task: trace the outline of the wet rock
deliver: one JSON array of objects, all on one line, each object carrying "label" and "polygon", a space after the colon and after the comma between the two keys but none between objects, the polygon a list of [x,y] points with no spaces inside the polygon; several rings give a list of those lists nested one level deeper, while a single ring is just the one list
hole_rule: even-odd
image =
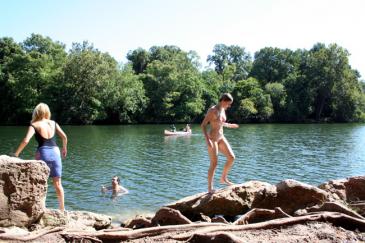
[{"label": "wet rock", "polygon": [[49,168],[43,161],[37,160],[23,160],[18,158],[1,155],[0,158],[0,227],[12,226],[27,227],[39,220],[45,209],[45,201],[47,190],[47,181],[49,174]]}]

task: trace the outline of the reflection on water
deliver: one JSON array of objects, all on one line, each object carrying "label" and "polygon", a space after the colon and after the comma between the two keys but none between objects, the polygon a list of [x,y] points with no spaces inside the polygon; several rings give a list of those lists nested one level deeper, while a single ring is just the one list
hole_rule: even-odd
[{"label": "reflection on water", "polygon": [[[208,190],[206,178],[209,161],[204,138],[198,125],[193,126],[193,134],[189,136],[169,137],[162,136],[166,126],[158,125],[129,125],[127,126],[63,126],[69,138],[69,154],[67,159],[63,161],[63,183],[65,191],[66,209],[71,210],[87,210],[112,215],[117,220],[125,219],[134,215],[152,213],[162,205],[189,195]],[[240,183],[250,180],[259,180],[271,183],[276,183],[284,179],[290,178],[316,185],[332,179],[365,174],[365,126],[360,124],[297,124],[293,125],[281,124],[262,124],[258,125],[241,125],[239,129],[226,129],[225,133],[236,155],[236,160],[230,175],[233,182]],[[26,132],[26,127],[0,127],[1,140],[0,154],[8,154],[14,151]],[[108,185],[115,174],[121,178],[122,185],[128,189],[131,193],[113,198],[108,194],[101,194],[100,189],[101,185]],[[57,201],[53,187],[49,187],[47,207],[57,207]],[[33,158],[35,146],[34,139],[21,156],[26,159]],[[224,163],[224,158],[220,155],[215,180],[216,187],[221,187],[218,182]]]}]

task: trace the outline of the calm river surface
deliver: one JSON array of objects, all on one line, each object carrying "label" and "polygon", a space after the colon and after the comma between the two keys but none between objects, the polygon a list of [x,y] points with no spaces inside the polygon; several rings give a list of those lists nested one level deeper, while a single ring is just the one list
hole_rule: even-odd
[{"label": "calm river surface", "polygon": [[[198,125],[192,125],[193,135],[185,137],[163,137],[163,130],[169,126],[159,125],[126,125],[122,126],[62,126],[69,138],[69,155],[63,162],[63,183],[65,191],[66,210],[85,210],[112,215],[115,220],[123,220],[137,214],[151,213],[163,205],[186,196],[207,190],[206,176],[209,163],[204,138]],[[239,129],[225,129],[225,133],[236,155],[236,160],[230,175],[232,182],[241,183],[250,180],[258,180],[275,184],[284,179],[290,178],[314,185],[330,180],[365,174],[365,124],[260,124],[250,125],[242,124]],[[14,151],[26,132],[27,127],[0,126],[0,154],[9,154]],[[124,186],[130,190],[129,194],[112,199],[110,194],[100,194],[100,185],[110,185],[113,174],[120,176]],[[36,144],[34,138],[21,155],[22,159],[33,159]],[[53,187],[50,185],[47,200],[47,207],[57,208],[57,201]],[[215,179],[216,188],[221,188],[218,182],[224,163],[224,158],[220,156]]]}]

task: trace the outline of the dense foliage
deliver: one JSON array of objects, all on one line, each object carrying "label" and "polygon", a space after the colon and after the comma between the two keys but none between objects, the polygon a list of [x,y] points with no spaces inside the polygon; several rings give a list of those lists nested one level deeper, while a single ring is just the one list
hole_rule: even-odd
[{"label": "dense foliage", "polygon": [[0,124],[24,124],[29,122],[33,108],[41,101],[50,105],[54,119],[66,124],[94,124],[147,123],[200,122],[208,108],[216,103],[223,92],[231,92],[235,100],[228,117],[237,122],[295,122],[318,121],[348,122],[365,120],[365,84],[361,82],[359,73],[349,65],[347,50],[335,44],[326,45],[321,43],[316,44],[309,50],[294,50],[266,47],[256,52],[253,58],[243,47],[218,44],[212,49],[212,54],[207,57],[207,62],[213,67],[203,70],[197,54],[193,51],[187,52],[176,46],[154,46],[147,50],[140,48],[130,51],[127,55],[128,63],[120,64],[107,53],[102,53],[87,42],[73,44],[71,50],[66,51],[64,44],[36,34],[32,35],[21,43],[16,43],[12,38],[4,37],[0,39]]}]

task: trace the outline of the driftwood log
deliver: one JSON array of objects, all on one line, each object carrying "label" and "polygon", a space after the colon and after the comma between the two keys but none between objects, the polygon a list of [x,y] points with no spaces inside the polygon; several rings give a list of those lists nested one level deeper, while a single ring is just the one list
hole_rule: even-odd
[{"label": "driftwood log", "polygon": [[241,225],[259,222],[281,218],[293,217],[283,211],[280,207],[276,207],[275,210],[256,208],[255,208],[251,210],[242,216],[237,220],[233,223],[237,225]]},{"label": "driftwood log", "polygon": [[218,226],[214,226],[196,230],[195,232],[190,232],[173,237],[172,238],[176,240],[186,240],[190,238],[195,234],[210,234],[223,231],[224,232],[234,232],[248,230],[256,230],[276,228],[298,224],[302,224],[315,221],[322,222],[328,222],[333,224],[333,225],[342,227],[346,229],[353,230],[357,229],[362,232],[365,232],[365,220],[358,219],[341,213],[333,212],[324,212],[322,213],[296,217],[276,219],[265,222],[258,223],[254,224],[242,225],[229,225],[224,227]]},{"label": "driftwood log", "polygon": [[[316,214],[294,217],[276,219],[264,222],[244,225],[229,225],[218,223],[196,223],[181,225],[163,226],[134,230],[127,230],[121,229],[117,231],[104,230],[96,232],[78,232],[64,231],[60,233],[66,240],[77,242],[85,241],[92,242],[99,242],[105,240],[127,240],[138,239],[146,237],[151,237],[163,234],[177,234],[168,238],[184,241],[197,242],[204,239],[214,241],[223,240],[229,242],[241,242],[239,238],[231,233],[248,230],[256,230],[277,228],[285,226],[289,226],[297,224],[302,224],[315,221],[332,223],[333,225],[342,227],[349,230],[358,230],[365,233],[365,220],[359,219],[342,213],[332,212],[322,212]],[[1,234],[0,240],[27,241],[34,240],[44,235],[64,230],[64,227],[58,227],[50,230],[42,230],[33,234],[21,237]]]},{"label": "driftwood log", "polygon": [[0,235],[0,240],[15,241],[22,241],[26,242],[27,241],[31,241],[41,237],[48,234],[57,232],[61,231],[65,229],[64,227],[55,227],[57,228],[49,229],[44,229],[37,231],[33,232],[26,236],[17,236],[13,234],[7,234],[5,233]]}]

